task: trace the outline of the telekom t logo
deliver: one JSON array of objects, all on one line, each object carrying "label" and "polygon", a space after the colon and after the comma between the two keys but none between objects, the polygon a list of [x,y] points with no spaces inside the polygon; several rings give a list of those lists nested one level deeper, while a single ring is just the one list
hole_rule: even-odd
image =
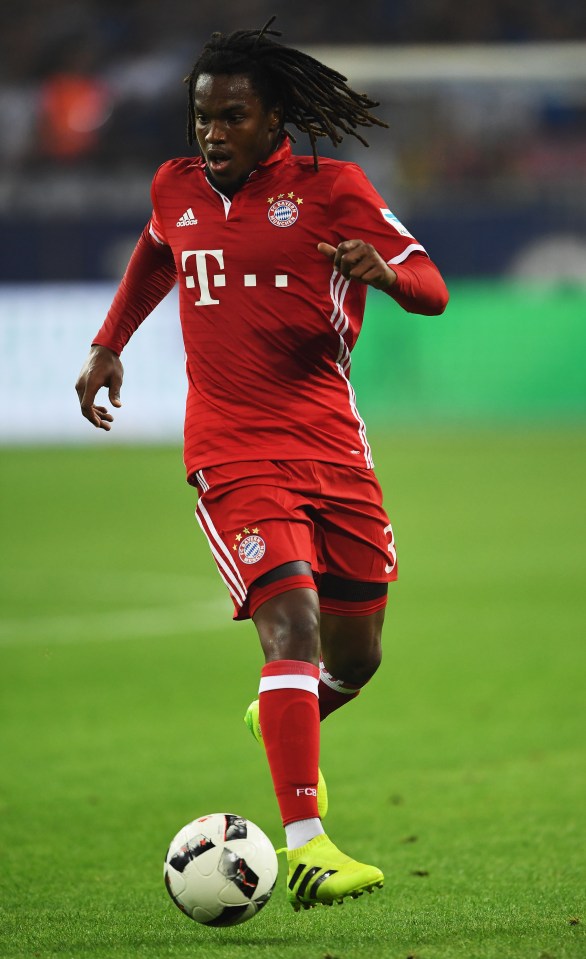
[{"label": "telekom t logo", "polygon": [[[210,281],[217,288],[226,286],[226,276],[224,272],[208,273],[208,262],[212,271],[218,267],[220,271],[224,271],[224,251],[220,250],[187,250],[182,252],[181,259],[183,271],[187,274],[187,262],[191,257],[195,257],[195,275],[185,275],[185,281],[187,289],[193,289],[196,285],[196,276],[199,289],[199,299],[194,302],[196,306],[218,305],[220,301],[212,296],[210,289]],[[244,287],[254,287],[258,284],[256,274],[244,274],[242,280]],[[284,288],[288,286],[288,276],[284,274],[276,274],[274,280],[274,285],[278,288]]]},{"label": "telekom t logo", "polygon": [[[197,306],[219,304],[220,301],[212,298],[210,294],[209,283],[209,278],[207,270],[206,261],[207,256],[214,258],[220,269],[224,269],[223,250],[198,250],[196,251],[182,251],[182,268],[186,272],[186,263],[189,257],[195,256],[198,282],[200,293],[200,299],[194,304]],[[218,287],[225,285],[225,274],[217,274],[213,276],[214,286]],[[186,287],[190,289],[195,287],[195,278],[191,275],[186,275]]]}]

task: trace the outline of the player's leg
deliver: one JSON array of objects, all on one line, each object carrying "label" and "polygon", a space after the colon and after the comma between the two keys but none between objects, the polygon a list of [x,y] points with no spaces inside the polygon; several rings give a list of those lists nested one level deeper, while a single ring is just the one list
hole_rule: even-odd
[{"label": "player's leg", "polygon": [[259,692],[260,715],[265,747],[287,837],[289,867],[288,898],[295,909],[309,908],[319,903],[330,904],[349,896],[356,897],[383,884],[384,878],[379,868],[358,862],[343,854],[325,834],[318,814],[317,799],[320,718],[318,700],[320,633],[319,602],[315,591],[307,588],[288,589],[286,575],[282,581],[283,592],[256,606],[254,583],[250,598],[252,617],[256,625],[266,661],[262,671]]},{"label": "player's leg", "polygon": [[[233,597],[236,619],[254,618],[267,659],[261,675],[260,694],[264,740],[288,838],[290,862],[289,895],[294,908],[336,901],[382,884],[383,875],[377,868],[363,865],[342,855],[323,833],[317,809],[317,763],[319,752],[319,709],[317,699],[319,676],[319,605],[312,569],[318,569],[314,543],[314,523],[309,512],[313,504],[299,491],[314,483],[316,496],[322,488],[313,475],[314,466],[289,464],[283,469],[274,463],[241,464],[198,472],[200,494],[196,515],[210,546],[220,574]],[[290,762],[295,772],[293,777],[287,767]]]},{"label": "player's leg", "polygon": [[382,631],[386,609],[381,608],[373,612],[352,616],[321,612],[321,645],[319,697],[320,720],[324,719],[333,712],[352,701],[377,671],[382,659]]},{"label": "player's leg", "polygon": [[316,590],[306,588],[288,589],[287,571],[290,564],[286,564],[277,571],[283,574],[279,582],[284,591],[259,604],[265,582],[255,589],[254,583],[250,593],[251,611],[265,657],[259,688],[259,720],[276,794],[287,835],[288,846],[301,845],[323,832],[317,805],[319,746],[319,708],[318,699],[320,635],[319,630],[320,613]]},{"label": "player's leg", "polygon": [[[284,594],[295,588],[302,588],[303,582],[312,584],[314,593],[315,587],[310,565],[306,562],[294,561],[279,566],[260,577],[252,584],[249,603],[253,614],[280,593]],[[262,627],[261,639],[267,663],[274,660],[278,661],[283,658],[280,644],[282,639],[280,623],[282,617],[286,615],[284,608],[267,628]],[[316,665],[315,637],[313,633],[315,610],[315,598],[311,596],[311,638],[305,640],[300,636],[296,646],[295,657],[305,654],[307,661]],[[260,718],[260,702],[257,698],[249,705],[244,718],[245,723],[257,742],[264,743]],[[328,802],[327,787],[320,769],[318,767],[317,796],[317,806],[319,818],[323,820],[328,810]],[[259,612],[259,619],[266,618],[267,612],[274,608],[268,605],[264,614]],[[299,845],[303,844],[304,835],[300,833],[297,837]],[[289,830],[289,841],[293,842],[293,830]],[[274,604],[276,611],[281,610],[280,603]],[[289,601],[284,599],[285,607]],[[316,612],[319,618],[319,607]]]},{"label": "player's leg", "polygon": [[330,464],[321,464],[322,497],[315,537],[319,568],[323,571],[319,579],[321,622],[321,652],[319,695],[321,719],[354,699],[376,671],[381,661],[381,638],[389,585],[397,576],[397,556],[392,527],[382,503],[382,493],[376,477],[370,470],[341,469]]}]

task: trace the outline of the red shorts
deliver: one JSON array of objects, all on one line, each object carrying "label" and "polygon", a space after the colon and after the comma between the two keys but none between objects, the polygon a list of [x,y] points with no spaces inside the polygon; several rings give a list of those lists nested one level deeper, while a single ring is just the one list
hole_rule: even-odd
[{"label": "red shorts", "polygon": [[[311,461],[253,461],[208,468],[195,473],[199,494],[196,517],[208,541],[220,574],[234,601],[234,619],[249,619],[261,603],[249,604],[249,591],[254,581],[282,564],[300,560],[310,563],[314,575],[279,580],[262,589],[262,601],[291,588],[307,586],[320,592],[320,581],[333,577],[357,584],[385,584],[397,578],[397,560],[392,528],[382,504],[381,488],[372,470]],[[363,588],[364,596],[351,592],[351,601],[319,595],[321,610],[340,615],[366,615],[386,604],[386,589],[378,591],[378,601],[374,601]]]}]

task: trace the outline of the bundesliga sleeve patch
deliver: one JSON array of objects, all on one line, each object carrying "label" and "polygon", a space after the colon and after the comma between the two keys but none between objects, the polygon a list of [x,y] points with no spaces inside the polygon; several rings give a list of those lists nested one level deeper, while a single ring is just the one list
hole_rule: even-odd
[{"label": "bundesliga sleeve patch", "polygon": [[414,237],[389,208],[380,208],[380,211],[383,217],[390,225],[394,227],[397,232],[404,236],[410,237]]}]

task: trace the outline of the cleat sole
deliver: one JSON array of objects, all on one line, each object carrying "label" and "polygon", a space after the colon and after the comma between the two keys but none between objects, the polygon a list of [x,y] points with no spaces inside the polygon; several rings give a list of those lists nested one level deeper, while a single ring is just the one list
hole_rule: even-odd
[{"label": "cleat sole", "polygon": [[322,902],[318,900],[311,902],[307,902],[300,900],[290,901],[295,912],[299,912],[301,909],[308,910],[318,905],[330,907],[334,904],[343,905],[346,899],[356,899],[363,895],[364,891],[370,894],[376,889],[383,888],[385,882],[381,881],[365,887],[360,890],[356,890],[349,892],[343,896],[328,902]]}]

